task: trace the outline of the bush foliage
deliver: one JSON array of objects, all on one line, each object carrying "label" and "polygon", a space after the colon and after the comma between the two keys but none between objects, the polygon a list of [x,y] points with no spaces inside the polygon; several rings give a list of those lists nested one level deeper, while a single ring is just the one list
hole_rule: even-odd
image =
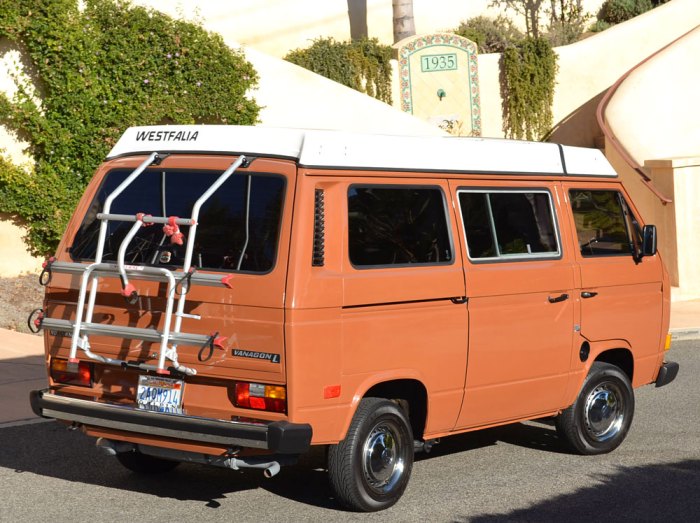
[{"label": "bush foliage", "polygon": [[257,74],[241,53],[228,48],[220,37],[207,32],[201,27],[117,0],[85,0],[83,10],[79,9],[77,0],[0,0],[0,37],[6,38],[23,51],[42,99],[40,107],[34,102],[26,86],[21,86],[12,101],[0,93],[0,121],[30,143],[29,152],[35,160],[34,172],[29,176],[5,161],[0,162],[0,211],[14,215],[27,222],[29,227],[28,244],[35,255],[53,252],[70,215],[91,175],[124,130],[129,126],[155,124],[229,123],[254,124],[260,108],[245,93],[257,84]]},{"label": "bush foliage", "polygon": [[598,14],[597,19],[612,25],[624,22],[641,14],[652,9],[654,7],[651,0],[606,0],[602,5]]},{"label": "bush foliage", "polygon": [[483,16],[477,16],[462,22],[453,32],[470,40],[476,43],[480,53],[499,53],[504,51],[507,46],[513,42],[521,40],[524,36],[513,24],[510,20],[502,16],[497,17],[495,19]]},{"label": "bush foliage", "polygon": [[532,140],[541,139],[550,131],[553,123],[552,107],[557,68],[557,56],[547,39],[529,37],[507,48],[501,57],[502,91],[504,122],[504,131],[507,137]]},{"label": "bush foliage", "polygon": [[367,94],[387,103],[391,104],[391,66],[392,50],[390,46],[380,44],[376,38],[370,39],[365,38],[358,40],[346,42],[336,41],[332,37],[315,39],[310,47],[303,49],[296,49],[290,52],[285,56],[285,60],[305,68],[348,87]]}]

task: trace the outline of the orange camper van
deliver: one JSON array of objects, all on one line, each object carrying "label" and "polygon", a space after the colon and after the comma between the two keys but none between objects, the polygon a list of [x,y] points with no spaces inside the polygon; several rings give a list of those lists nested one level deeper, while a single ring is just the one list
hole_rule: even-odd
[{"label": "orange camper van", "polygon": [[442,436],[552,415],[560,438],[577,454],[607,453],[623,443],[634,414],[634,388],[653,383],[660,387],[674,380],[679,365],[664,360],[669,344],[669,280],[657,250],[655,225],[646,224],[601,151],[543,143],[447,137],[406,137],[233,126],[155,126],[128,129],[95,173],[53,258],[47,260],[41,280],[46,286],[44,309],[31,321],[44,332],[49,387],[30,393],[34,413],[80,428],[123,465],[138,473],[167,472],[183,460],[237,469],[256,468],[271,476],[314,446],[327,446],[327,474],[338,501],[350,510],[373,511],[393,505],[405,491],[416,451],[428,451]]}]

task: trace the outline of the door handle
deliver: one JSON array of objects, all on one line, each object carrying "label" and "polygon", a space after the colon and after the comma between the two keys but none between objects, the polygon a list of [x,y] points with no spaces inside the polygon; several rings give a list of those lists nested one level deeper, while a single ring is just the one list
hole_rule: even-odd
[{"label": "door handle", "polygon": [[551,303],[555,303],[562,302],[568,299],[569,297],[568,293],[564,293],[560,295],[555,297],[549,296],[547,300]]},{"label": "door handle", "polygon": [[588,291],[584,291],[581,293],[581,297],[587,299],[587,298],[591,298],[597,296],[598,293],[596,292]]},{"label": "door handle", "polygon": [[460,296],[462,297],[455,297],[451,298],[452,303],[457,304],[463,304],[468,302],[468,298],[464,296]]}]

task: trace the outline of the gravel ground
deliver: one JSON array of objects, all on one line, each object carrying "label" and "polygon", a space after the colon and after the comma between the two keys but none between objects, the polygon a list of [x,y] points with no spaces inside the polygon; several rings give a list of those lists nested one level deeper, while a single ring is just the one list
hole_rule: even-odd
[{"label": "gravel ground", "polygon": [[28,273],[17,277],[9,278],[0,278],[0,328],[24,332],[29,332],[27,325],[27,318],[32,310],[41,306],[43,301],[44,287],[40,286],[38,280],[38,274]]}]

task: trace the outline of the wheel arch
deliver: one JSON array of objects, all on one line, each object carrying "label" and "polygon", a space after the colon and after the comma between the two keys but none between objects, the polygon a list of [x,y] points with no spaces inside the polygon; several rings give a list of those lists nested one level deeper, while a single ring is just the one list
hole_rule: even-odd
[{"label": "wheel arch", "polygon": [[377,397],[399,402],[397,403],[407,412],[413,433],[415,439],[421,439],[423,435],[427,419],[427,390],[423,383],[416,379],[396,379],[375,384],[366,391],[363,397]]},{"label": "wheel arch", "polygon": [[630,381],[630,384],[633,380],[634,370],[634,356],[629,348],[623,347],[625,348],[610,348],[603,351],[598,354],[593,362],[601,362],[613,365],[621,369],[626,374]]}]

